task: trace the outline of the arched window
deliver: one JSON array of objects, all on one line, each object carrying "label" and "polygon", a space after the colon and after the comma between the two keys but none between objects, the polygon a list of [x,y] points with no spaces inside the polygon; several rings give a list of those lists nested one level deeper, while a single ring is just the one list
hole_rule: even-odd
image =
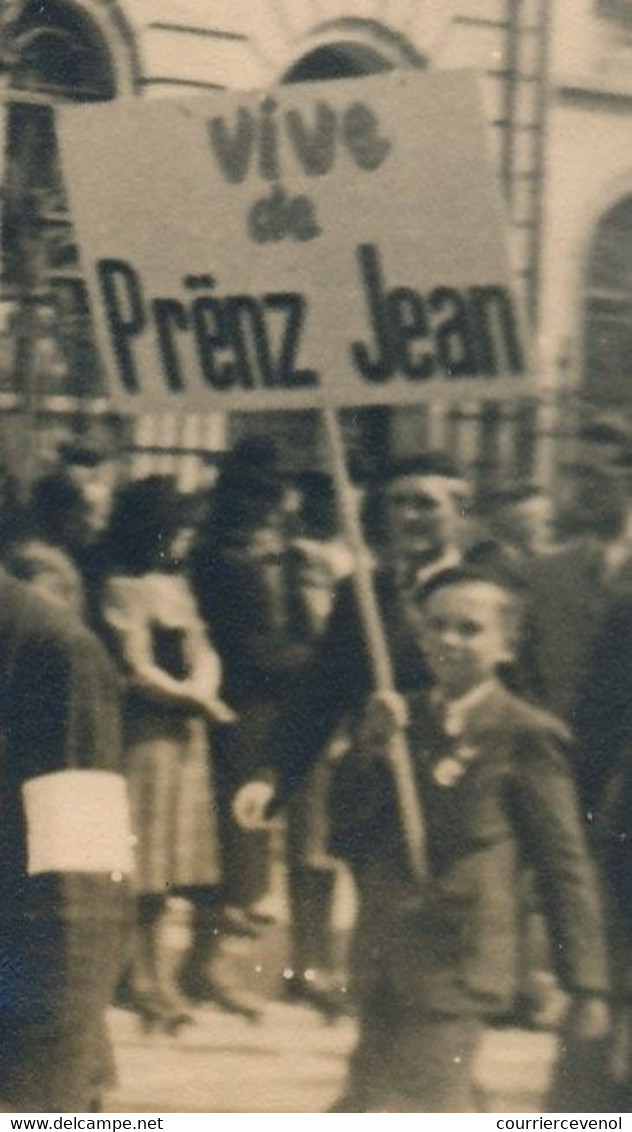
[{"label": "arched window", "polygon": [[3,32],[3,56],[12,97],[8,111],[2,233],[2,300],[0,312],[0,388],[17,390],[32,406],[48,396],[94,394],[101,390],[100,373],[89,316],[86,289],[80,270],[58,157],[54,109],[60,103],[110,100],[117,95],[113,63],[102,30],[86,11],[72,0],[27,0]]},{"label": "arched window", "polygon": [[363,44],[340,42],[323,45],[316,48],[301,58],[286,74],[284,81],[289,83],[357,77],[384,72],[393,69],[393,63],[377,50]]},{"label": "arched window", "polygon": [[111,99],[116,93],[111,57],[100,30],[83,9],[68,0],[50,0],[46,5],[30,0],[22,7],[19,17],[11,24],[9,45],[11,86],[16,89],[48,95],[57,101],[61,99],[79,101]]},{"label": "arched window", "polygon": [[632,410],[632,192],[616,203],[601,219],[594,236],[588,260],[585,288],[584,349],[583,391],[587,400],[596,404],[620,404]]}]

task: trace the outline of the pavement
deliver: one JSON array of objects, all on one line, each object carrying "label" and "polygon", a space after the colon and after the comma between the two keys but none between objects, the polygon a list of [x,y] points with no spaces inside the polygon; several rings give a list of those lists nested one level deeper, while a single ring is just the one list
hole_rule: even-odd
[{"label": "pavement", "polygon": [[[342,1087],[347,1056],[354,1043],[354,1025],[348,1018],[329,1026],[306,1007],[268,1002],[262,1022],[252,1024],[208,1008],[196,1012],[195,1023],[174,1037],[159,1034],[143,1035],[133,1016],[113,1010],[110,1021],[115,1045],[120,1083],[107,1102],[107,1112],[160,1113],[317,1113],[326,1111]],[[502,1113],[539,1113],[554,1051],[554,1038],[548,1034],[507,1030],[488,1033],[478,1063],[477,1078],[484,1091],[486,1111]]]},{"label": "pavement", "polygon": [[[231,985],[247,988],[263,1008],[261,1020],[254,1024],[207,1007],[195,1010],[193,1024],[182,1029],[177,1036],[143,1033],[137,1019],[125,1011],[111,1010],[109,1018],[120,1082],[106,1102],[108,1112],[157,1113],[325,1113],[343,1087],[347,1058],[355,1040],[355,1024],[350,1017],[328,1024],[309,1007],[285,1003],[279,995],[287,953],[287,927],[282,905],[278,924],[264,931],[260,941],[230,940],[224,944],[218,972]],[[477,1065],[477,1077],[484,1093],[486,1111],[502,1113],[533,1113],[541,1110],[555,1049],[554,1034],[506,1029],[488,1032]],[[175,960],[186,943],[188,930],[185,909],[177,906],[165,931]],[[344,941],[354,912],[343,882],[335,916]]]}]

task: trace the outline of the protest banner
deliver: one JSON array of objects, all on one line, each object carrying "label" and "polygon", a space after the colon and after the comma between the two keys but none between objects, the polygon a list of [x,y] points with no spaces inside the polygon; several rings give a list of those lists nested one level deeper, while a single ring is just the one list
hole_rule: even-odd
[{"label": "protest banner", "polygon": [[506,251],[502,213],[475,76],[467,73],[420,74],[402,71],[363,79],[285,86],[266,94],[229,92],[200,99],[120,101],[96,106],[67,106],[58,111],[61,154],[111,400],[126,413],[151,409],[268,410],[351,405],[398,404],[427,400],[529,393],[526,348]]}]

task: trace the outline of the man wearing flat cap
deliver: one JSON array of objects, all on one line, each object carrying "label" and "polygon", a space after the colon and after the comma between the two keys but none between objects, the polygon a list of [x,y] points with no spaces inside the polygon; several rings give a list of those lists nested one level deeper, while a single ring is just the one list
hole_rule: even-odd
[{"label": "man wearing flat cap", "polygon": [[[406,596],[438,572],[459,565],[463,558],[463,505],[468,486],[444,453],[431,453],[401,460],[387,467],[365,501],[364,517],[368,538],[376,557],[374,583],[398,690],[424,687],[428,681],[427,668],[406,619]],[[341,583],[331,618],[312,664],[281,706],[275,729],[260,756],[261,776],[246,783],[235,798],[235,815],[244,825],[254,825],[281,806],[302,780],[329,742],[343,718],[361,707],[373,686],[371,663],[351,578]]]}]

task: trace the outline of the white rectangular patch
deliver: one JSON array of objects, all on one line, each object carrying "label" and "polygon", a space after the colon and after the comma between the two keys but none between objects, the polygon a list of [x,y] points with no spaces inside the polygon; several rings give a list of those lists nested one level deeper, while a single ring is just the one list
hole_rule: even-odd
[{"label": "white rectangular patch", "polygon": [[53,872],[110,873],[118,881],[133,868],[132,848],[134,841],[131,831],[126,783],[123,777],[112,772],[80,769],[55,772],[31,779],[23,785],[27,838],[27,870],[29,875]]}]

